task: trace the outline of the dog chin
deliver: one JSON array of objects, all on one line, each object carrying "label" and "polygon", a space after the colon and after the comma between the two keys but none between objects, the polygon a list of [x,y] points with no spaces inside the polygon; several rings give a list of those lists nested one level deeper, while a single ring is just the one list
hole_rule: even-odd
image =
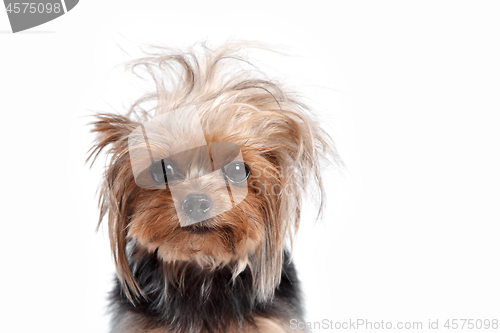
[{"label": "dog chin", "polygon": [[206,227],[202,227],[194,228],[189,226],[183,228],[184,232],[189,235],[189,242],[184,242],[181,244],[163,244],[158,247],[154,248],[147,245],[144,246],[149,253],[157,252],[158,256],[164,263],[184,262],[188,262],[196,264],[202,267],[211,269],[228,265],[243,261],[247,261],[249,256],[256,252],[259,247],[259,242],[248,237],[242,239],[236,243],[233,242],[224,244],[220,241],[220,236],[216,228]]},{"label": "dog chin", "polygon": [[201,235],[207,234],[215,231],[216,230],[215,227],[210,226],[206,225],[190,225],[182,228],[184,229],[183,230],[192,234]]}]

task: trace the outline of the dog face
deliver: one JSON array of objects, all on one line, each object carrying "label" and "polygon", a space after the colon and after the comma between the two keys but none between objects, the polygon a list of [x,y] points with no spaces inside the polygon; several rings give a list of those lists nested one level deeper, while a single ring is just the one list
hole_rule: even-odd
[{"label": "dog face", "polygon": [[[203,59],[192,53],[177,54],[165,53],[138,60],[131,67],[145,67],[157,82],[157,91],[141,100],[153,100],[156,104],[154,112],[140,114],[133,107],[127,116],[99,114],[92,130],[98,135],[91,156],[96,156],[109,145],[109,159],[101,192],[101,219],[108,213],[110,237],[119,276],[131,298],[141,293],[128,264],[126,247],[129,242],[135,244],[139,251],[156,252],[165,264],[192,263],[208,269],[231,265],[235,276],[249,265],[254,276],[256,292],[260,299],[268,299],[280,279],[284,242],[297,229],[300,216],[301,194],[311,179],[322,189],[319,171],[319,159],[327,153],[330,146],[327,136],[309,116],[305,107],[276,84],[269,81],[249,78],[249,72],[233,71],[229,77],[224,59],[242,60],[234,56],[235,48],[226,47],[212,51],[206,49]],[[166,66],[171,74],[178,73],[170,91],[157,78]]]},{"label": "dog face", "polygon": [[[128,152],[135,183],[139,188],[133,205],[141,208],[133,211],[128,228],[128,237],[151,251],[158,251],[158,255],[166,262],[183,261],[197,261],[200,265],[214,267],[247,259],[262,241],[265,227],[261,221],[268,220],[264,207],[275,209],[274,205],[268,205],[266,195],[255,183],[260,181],[261,169],[275,168],[246,143],[248,139],[235,134],[233,129],[220,121],[231,115],[238,117],[233,110],[219,111],[218,115],[223,117],[210,117],[211,110],[201,104],[199,109],[195,107],[182,108],[159,116],[136,128],[128,137]],[[213,134],[212,128],[222,128]],[[274,182],[280,179],[276,174]]]}]

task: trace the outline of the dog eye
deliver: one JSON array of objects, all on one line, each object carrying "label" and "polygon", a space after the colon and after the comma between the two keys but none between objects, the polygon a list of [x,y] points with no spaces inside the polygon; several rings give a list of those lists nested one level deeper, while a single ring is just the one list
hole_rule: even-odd
[{"label": "dog eye", "polygon": [[164,160],[154,161],[150,167],[150,173],[151,177],[156,184],[164,184],[168,183],[168,179],[173,180],[176,174],[173,165]]},{"label": "dog eye", "polygon": [[241,183],[248,179],[250,175],[250,171],[246,164],[242,162],[232,162],[224,167],[224,174],[225,176],[230,182],[235,183]]}]

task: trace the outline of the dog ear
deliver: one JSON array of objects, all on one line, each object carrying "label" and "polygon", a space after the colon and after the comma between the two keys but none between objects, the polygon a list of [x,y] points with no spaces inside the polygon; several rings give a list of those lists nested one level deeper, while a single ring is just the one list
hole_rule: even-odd
[{"label": "dog ear", "polygon": [[311,191],[315,191],[319,200],[318,218],[321,213],[323,206],[323,198],[324,192],[320,169],[323,161],[336,158],[335,147],[333,142],[329,136],[313,118],[302,104],[288,100],[287,103],[283,103],[280,112],[276,116],[275,123],[279,124],[274,130],[267,133],[268,155],[269,162],[273,163],[279,172],[283,188],[280,197],[281,221],[290,221],[292,229],[298,227],[298,219],[300,215],[300,202],[302,196],[311,197]]},{"label": "dog ear", "polygon": [[97,133],[97,136],[92,147],[89,151],[89,155],[86,161],[92,160],[91,167],[98,156],[108,145],[112,144],[115,151],[120,148],[127,145],[127,137],[134,129],[138,124],[128,118],[123,116],[103,113],[96,115],[97,120],[91,123],[93,127],[90,132]]},{"label": "dog ear", "polygon": [[252,144],[258,148],[269,165],[267,175],[265,170],[259,173],[265,175],[263,187],[265,195],[269,209],[273,213],[266,217],[267,225],[266,240],[260,250],[255,256],[259,258],[253,262],[258,293],[261,299],[271,295],[281,279],[282,268],[284,257],[284,247],[286,236],[290,236],[290,241],[293,248],[293,237],[298,229],[300,218],[302,197],[310,197],[316,192],[319,201],[318,218],[323,208],[323,186],[320,171],[322,160],[336,156],[333,142],[309,113],[305,107],[297,102],[287,99],[280,103],[278,107],[272,108],[273,104],[268,103],[269,107],[265,111],[265,118],[260,121],[251,122],[257,126],[259,141]]},{"label": "dog ear", "polygon": [[132,273],[128,260],[126,251],[127,243],[127,226],[128,222],[127,218],[131,213],[129,208],[133,206],[132,202],[136,196],[137,188],[134,181],[128,150],[128,136],[139,124],[124,116],[109,114],[97,114],[96,121],[92,123],[93,127],[91,131],[97,135],[93,145],[89,151],[89,155],[87,161],[92,160],[92,164],[105,149],[110,148],[107,152],[109,157],[99,195],[100,215],[98,229],[107,213],[108,217],[108,225],[110,244],[113,254],[118,276],[129,299],[134,303],[134,299],[143,294]]}]

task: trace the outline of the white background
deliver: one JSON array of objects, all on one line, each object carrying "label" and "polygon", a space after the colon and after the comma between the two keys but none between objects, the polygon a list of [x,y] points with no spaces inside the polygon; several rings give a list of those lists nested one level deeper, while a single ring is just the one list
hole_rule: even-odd
[{"label": "white background", "polygon": [[279,1],[83,1],[63,17],[23,33],[11,34],[6,12],[0,9],[0,95],[2,158],[1,243],[1,332],[107,332],[106,300],[114,270],[104,231],[95,232],[97,217],[96,191],[103,164],[101,160],[93,171],[83,164],[92,139],[87,126],[91,112],[120,110],[110,96],[109,70],[121,60],[117,44],[137,47],[137,43],[156,42],[178,47],[206,39],[214,46],[230,38],[253,39],[286,46],[295,57],[260,56],[256,61],[264,67],[269,67],[306,95],[335,141],[347,168],[341,173],[326,169],[329,193],[325,218],[315,224],[312,207],[307,211],[293,254],[302,280],[308,321],[366,319],[374,322],[423,321],[439,319],[441,328],[447,318],[500,319],[500,97],[500,4],[495,1],[350,1],[312,2]]}]

